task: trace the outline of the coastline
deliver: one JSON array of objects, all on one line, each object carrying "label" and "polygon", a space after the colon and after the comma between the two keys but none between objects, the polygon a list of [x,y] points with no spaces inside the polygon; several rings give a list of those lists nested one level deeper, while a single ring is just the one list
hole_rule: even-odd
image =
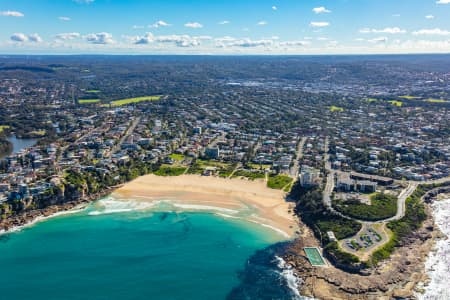
[{"label": "coastline", "polygon": [[440,238],[436,239],[436,242],[428,256],[425,263],[427,277],[425,281],[419,283],[416,290],[417,290],[416,297],[423,300],[434,299],[441,297],[447,300],[450,296],[447,286],[450,269],[450,224],[449,220],[450,214],[450,195],[446,193],[436,196],[436,200],[431,205],[435,219],[436,226],[441,233]]},{"label": "coastline", "polygon": [[[293,203],[286,202],[284,192],[267,188],[263,181],[252,181],[240,179],[227,179],[194,175],[183,175],[175,177],[163,177],[152,175],[144,175],[117,188],[112,188],[99,193],[81,198],[77,200],[36,210],[27,211],[9,218],[0,222],[0,234],[12,232],[54,216],[71,212],[84,207],[91,202],[110,195],[117,201],[132,201],[150,206],[155,203],[166,202],[184,211],[210,211],[225,218],[237,218],[271,228],[291,240],[285,253],[278,255],[284,260],[287,267],[301,283],[298,287],[301,295],[325,300],[330,299],[375,299],[414,298],[430,280],[426,268],[426,263],[437,242],[445,237],[436,225],[430,203],[425,203],[428,217],[421,227],[401,247],[396,250],[390,259],[383,262],[365,276],[345,272],[330,265],[322,268],[312,268],[303,253],[303,246],[319,246],[319,242],[314,236],[311,230],[293,214]],[[434,199],[442,199],[442,195],[435,195]]]},{"label": "coastline", "polygon": [[122,186],[111,194],[114,198],[149,203],[167,202],[176,207],[185,210],[195,210],[216,211],[224,217],[233,218],[239,218],[272,229],[287,238],[294,238],[298,232],[298,220],[294,213],[294,204],[285,201],[286,194],[282,191],[267,188],[264,181],[252,181],[240,179],[226,179],[215,177],[208,177],[196,175],[184,175],[173,177],[161,177],[150,174],[138,178]]},{"label": "coastline", "polygon": [[17,231],[25,227],[30,226],[40,221],[66,213],[69,213],[74,210],[78,210],[83,208],[93,201],[94,201],[111,193],[113,189],[107,189],[107,190],[91,195],[87,196],[71,201],[59,204],[52,205],[41,209],[36,209],[22,212],[19,214],[13,215],[7,218],[0,221],[0,235],[12,232]]},{"label": "coastline", "polygon": [[319,242],[308,227],[303,224],[301,230],[302,234],[300,238],[295,240],[287,250],[283,258],[288,264],[294,268],[296,276],[302,279],[302,284],[300,288],[300,293],[305,296],[317,298],[322,300],[335,299],[414,299],[421,284],[430,281],[425,265],[437,242],[445,237],[436,225],[430,204],[426,204],[426,210],[428,217],[420,228],[400,247],[394,252],[390,259],[386,260],[365,275],[353,274],[338,269],[330,264],[326,267],[318,268],[311,267],[305,256],[300,254],[305,246],[320,246]]}]

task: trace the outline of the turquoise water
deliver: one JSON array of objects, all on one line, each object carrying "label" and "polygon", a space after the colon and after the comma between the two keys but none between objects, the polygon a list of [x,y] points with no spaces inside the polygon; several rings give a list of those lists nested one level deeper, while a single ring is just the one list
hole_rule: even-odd
[{"label": "turquoise water", "polygon": [[[243,296],[252,287],[246,270],[255,275],[254,270],[250,270],[248,261],[253,255],[281,238],[269,230],[243,221],[228,219],[210,213],[190,212],[172,212],[126,211],[118,213],[92,215],[92,208],[78,213],[51,218],[15,233],[0,236],[0,265],[1,299],[138,299],[254,299],[261,297]],[[289,295],[279,276],[272,278],[285,295]],[[271,276],[278,273],[272,271],[273,261],[265,272]],[[256,280],[262,280],[262,288],[267,283],[259,273]],[[272,299],[291,299],[291,296],[271,298]],[[244,278],[247,284],[242,284]]]}]

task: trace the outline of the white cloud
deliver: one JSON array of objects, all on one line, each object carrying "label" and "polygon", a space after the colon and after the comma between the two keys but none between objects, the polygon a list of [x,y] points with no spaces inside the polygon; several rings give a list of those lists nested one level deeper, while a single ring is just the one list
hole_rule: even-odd
[{"label": "white cloud", "polygon": [[9,38],[14,42],[19,42],[21,43],[29,41],[30,42],[36,43],[40,43],[42,42],[42,38],[36,33],[28,35],[21,33],[15,33]]},{"label": "white cloud", "polygon": [[96,44],[110,44],[114,43],[114,41],[111,34],[106,32],[101,32],[99,33],[92,33],[85,36],[84,37],[89,43]]},{"label": "white cloud", "polygon": [[17,42],[24,42],[28,41],[28,37],[25,34],[21,33],[14,33],[10,38],[12,41]]},{"label": "white cloud", "polygon": [[400,17],[402,15],[398,14],[393,14],[392,17]]},{"label": "white cloud", "polygon": [[24,14],[20,12],[16,11],[1,11],[0,14],[0,16],[4,16],[17,17],[24,17]]},{"label": "white cloud", "polygon": [[398,27],[387,27],[383,29],[376,29],[364,28],[359,30],[360,33],[365,33],[363,34],[370,33],[378,33],[397,34],[402,34],[406,33],[406,30],[401,29]]},{"label": "white cloud", "polygon": [[230,24],[230,22],[226,20],[220,22],[217,24],[221,25],[225,25]]},{"label": "white cloud", "polygon": [[433,35],[442,36],[446,36],[450,35],[450,31],[439,29],[441,28],[436,28],[432,29],[423,29],[416,31],[413,32],[413,35]]},{"label": "white cloud", "polygon": [[261,21],[256,24],[259,26],[264,26],[268,24],[266,21]]},{"label": "white cloud", "polygon": [[272,39],[268,39],[254,40],[247,38],[241,39],[237,39],[232,37],[226,36],[227,37],[218,38],[214,39],[216,48],[231,48],[235,47],[244,48],[268,47],[274,45],[274,41]]},{"label": "white cloud", "polygon": [[76,39],[81,37],[81,34],[77,32],[73,32],[69,33],[61,33],[56,35],[55,38],[59,40],[71,40]]},{"label": "white cloud", "polygon": [[199,46],[200,44],[199,38],[188,36],[190,35],[169,35],[165,36],[160,36],[155,39],[157,42],[162,43],[174,43],[176,46],[181,47],[190,47]]},{"label": "white cloud", "polygon": [[321,6],[321,7],[312,8],[314,9],[312,11],[317,14],[326,13],[331,13],[331,10],[324,8],[326,7]]},{"label": "white cloud", "polygon": [[440,0],[435,3],[439,4],[449,4],[450,2],[450,0]]},{"label": "white cloud", "polygon": [[425,18],[428,19],[434,19],[435,18],[434,15],[426,15]]},{"label": "white cloud", "polygon": [[277,6],[272,6],[272,10],[276,11],[278,9]]},{"label": "white cloud", "polygon": [[72,19],[69,17],[61,16],[57,18],[60,20],[63,21],[69,21]]},{"label": "white cloud", "polygon": [[198,28],[203,28],[203,25],[197,22],[189,22],[184,25],[184,26],[189,28],[200,29]]},{"label": "white cloud", "polygon": [[132,29],[136,29],[135,30],[139,29],[143,29],[146,27],[142,25],[133,25]]},{"label": "white cloud", "polygon": [[375,38],[368,40],[368,42],[373,43],[385,43],[389,40],[388,39],[387,37],[378,37],[376,38]]},{"label": "white cloud", "polygon": [[143,36],[141,37],[136,37],[134,43],[135,44],[141,45],[148,44],[152,43],[154,41],[154,37],[152,33],[148,32]]},{"label": "white cloud", "polygon": [[283,41],[285,42],[281,42],[277,45],[284,47],[303,47],[308,45],[311,43],[308,41]]},{"label": "white cloud", "polygon": [[172,25],[167,23],[167,22],[160,20],[151,25],[149,25],[150,28],[154,28],[167,27]]},{"label": "white cloud", "polygon": [[32,34],[31,33],[28,37],[28,40],[31,42],[40,43],[42,42],[42,38],[36,33]]},{"label": "white cloud", "polygon": [[330,25],[330,23],[328,22],[310,22],[310,26],[313,27],[326,27]]}]

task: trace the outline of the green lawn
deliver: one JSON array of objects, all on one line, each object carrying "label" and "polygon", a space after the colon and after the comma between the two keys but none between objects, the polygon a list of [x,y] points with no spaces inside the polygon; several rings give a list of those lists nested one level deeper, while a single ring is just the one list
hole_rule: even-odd
[{"label": "green lawn", "polygon": [[186,168],[184,167],[173,167],[162,165],[158,170],[154,172],[155,175],[160,176],[178,176],[182,175],[185,172]]},{"label": "green lawn", "polygon": [[179,154],[173,153],[174,154],[170,154],[169,157],[174,160],[177,161],[181,161],[185,159],[185,156],[183,154]]},{"label": "green lawn", "polygon": [[[160,100],[161,96],[142,96],[144,97],[140,97],[124,99],[112,101],[110,102],[111,106],[116,107],[131,104],[143,102],[148,101],[155,101]],[[102,106],[110,106],[106,104]]]},{"label": "green lawn", "polygon": [[367,98],[367,101],[370,102],[376,102],[379,100],[375,98]]},{"label": "green lawn", "polygon": [[237,170],[233,175],[232,177],[234,178],[239,177],[243,177],[247,178],[251,180],[259,179],[263,179],[265,178],[265,174],[262,172],[253,172],[245,170]]},{"label": "green lawn", "polygon": [[205,160],[197,159],[191,166],[188,171],[189,174],[202,174],[204,170],[208,167],[216,167],[219,172],[219,176],[222,177],[228,177],[234,169],[236,165],[234,164],[229,164],[221,162],[219,162],[211,160]]},{"label": "green lawn", "polygon": [[387,101],[390,103],[395,106],[400,107],[402,107],[403,106],[403,102],[402,101],[392,100],[391,101]]},{"label": "green lawn", "polygon": [[0,125],[0,133],[4,131],[5,129],[9,129],[11,127],[7,125]]},{"label": "green lawn", "polygon": [[273,166],[270,164],[260,164],[250,163],[247,165],[253,169],[260,170],[258,169],[263,169],[263,170],[271,168]]},{"label": "green lawn", "polygon": [[371,203],[370,205],[364,204],[356,200],[338,200],[335,206],[337,210],[345,215],[361,220],[374,221],[386,219],[395,216],[397,209],[397,197],[381,193],[377,193],[370,196]]},{"label": "green lawn", "polygon": [[88,90],[85,92],[90,93],[99,93],[102,91],[98,90]]},{"label": "green lawn", "polygon": [[400,96],[398,97],[404,99],[408,100],[412,100],[421,99],[421,97],[406,95],[402,96]]},{"label": "green lawn", "polygon": [[343,112],[344,110],[344,108],[336,106],[330,106],[329,109],[331,112]]},{"label": "green lawn", "polygon": [[100,99],[79,99],[78,102],[80,104],[91,104],[100,102]]},{"label": "green lawn", "polygon": [[290,177],[286,175],[277,175],[275,176],[270,176],[268,180],[267,185],[269,188],[276,189],[282,189],[293,181],[294,180]]},{"label": "green lawn", "polygon": [[446,103],[450,102],[448,100],[440,99],[438,99],[430,98],[426,100],[426,102],[435,103]]},{"label": "green lawn", "polygon": [[45,136],[46,132],[45,130],[35,130],[37,131],[32,131],[28,134],[35,136]]}]

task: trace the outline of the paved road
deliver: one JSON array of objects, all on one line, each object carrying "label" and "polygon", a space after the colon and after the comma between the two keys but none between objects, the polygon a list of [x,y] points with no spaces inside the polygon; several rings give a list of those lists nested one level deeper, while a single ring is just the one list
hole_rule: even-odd
[{"label": "paved road", "polygon": [[391,218],[385,220],[382,222],[388,222],[394,220],[398,220],[404,217],[406,211],[406,207],[405,202],[406,204],[406,199],[415,191],[418,185],[418,183],[413,182],[409,182],[408,187],[401,191],[401,192],[398,197],[397,204],[397,212],[395,216]]},{"label": "paved road", "polygon": [[[323,201],[324,205],[334,212],[344,217],[349,218],[339,213],[333,209],[331,201],[331,195],[334,189],[335,184],[334,179],[335,174],[343,173],[345,172],[339,171],[337,172],[331,168],[331,164],[329,160],[329,141],[328,136],[325,141],[325,145],[324,147],[325,153],[324,157],[326,170],[329,172],[323,194]],[[383,220],[371,222],[361,220],[357,220],[365,224],[387,223],[394,220],[398,220],[404,217],[405,213],[406,207],[405,203],[407,198],[413,193],[419,184],[419,182],[415,182],[409,181],[407,187],[399,194],[397,202],[397,211],[396,215],[391,218]]]},{"label": "paved road", "polygon": [[298,145],[296,153],[296,157],[294,160],[294,164],[290,169],[290,176],[294,178],[295,181],[298,177],[299,173],[299,162],[300,160],[303,156],[304,145],[307,139],[306,137],[302,137]]},{"label": "paved road", "polygon": [[139,123],[141,119],[141,117],[136,117],[132,122],[130,126],[127,130],[126,132],[119,141],[112,149],[111,153],[114,153],[118,151],[123,143],[134,131],[134,130]]}]

